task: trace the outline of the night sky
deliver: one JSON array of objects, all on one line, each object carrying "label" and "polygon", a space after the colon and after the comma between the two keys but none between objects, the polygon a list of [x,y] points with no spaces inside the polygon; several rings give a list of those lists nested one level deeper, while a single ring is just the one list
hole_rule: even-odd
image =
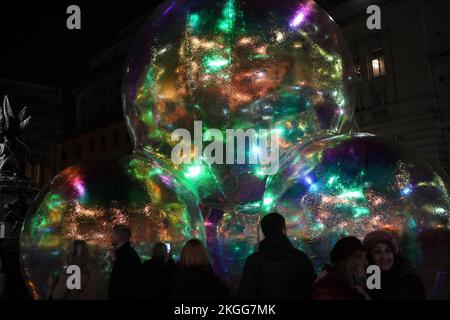
[{"label": "night sky", "polygon": [[[74,85],[87,74],[90,58],[103,49],[116,37],[118,31],[143,15],[148,15],[163,1],[97,1],[14,1],[0,1],[0,77],[68,88]],[[68,15],[65,10],[72,4],[80,5],[82,16],[82,30],[71,31],[66,28],[66,22]]]}]

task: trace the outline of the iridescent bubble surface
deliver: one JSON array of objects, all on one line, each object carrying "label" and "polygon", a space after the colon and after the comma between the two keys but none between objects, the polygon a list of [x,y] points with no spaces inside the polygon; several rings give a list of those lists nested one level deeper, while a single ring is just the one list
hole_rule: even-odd
[{"label": "iridescent bubble surface", "polygon": [[315,260],[316,266],[321,266],[327,261],[330,250],[339,237],[346,235],[353,235],[363,239],[366,234],[373,230],[384,229],[394,233],[399,239],[403,253],[416,265],[430,287],[438,271],[450,271],[450,259],[448,253],[450,249],[449,232],[450,201],[447,177],[443,171],[430,163],[417,152],[396,141],[366,134],[355,134],[316,140],[295,148],[283,161],[279,173],[271,178],[268,182],[262,206],[265,213],[277,211],[284,215],[287,220],[289,236],[293,242]]},{"label": "iridescent bubble surface", "polygon": [[44,188],[28,212],[21,236],[21,257],[25,279],[34,299],[44,299],[48,289],[46,283],[49,275],[60,270],[64,264],[65,250],[73,240],[83,240],[87,242],[93,258],[94,267],[101,271],[101,281],[98,285],[97,299],[105,299],[111,267],[111,232],[114,224],[127,224],[132,230],[132,243],[143,261],[150,258],[154,242],[170,243],[175,259],[179,258],[182,246],[191,238],[197,238],[205,242],[205,231],[202,217],[198,207],[198,199],[180,183],[180,179],[176,178],[163,166],[142,156],[133,155],[123,157],[103,159],[92,163],[76,165],[65,169]]},{"label": "iridescent bubble surface", "polygon": [[[225,129],[274,129],[280,134],[279,142],[282,154],[297,143],[315,136],[338,134],[351,120],[354,108],[353,67],[349,51],[338,27],[326,12],[312,0],[294,0],[264,1],[260,0],[186,1],[166,1],[150,18],[143,28],[134,45],[126,68],[123,97],[126,118],[137,149],[146,149],[168,159],[176,142],[170,141],[173,130],[185,128],[194,136],[194,121],[203,121],[203,133],[209,129],[218,129],[225,135]],[[209,165],[204,161],[193,165],[180,165],[176,169],[188,176],[207,205],[220,208],[222,203],[246,204],[261,200],[266,178],[259,165]],[[192,147],[191,159],[197,154],[203,155],[198,148]],[[245,181],[250,181],[254,188],[249,189]],[[249,147],[245,153],[255,152]]]},{"label": "iridescent bubble surface", "polygon": [[250,214],[238,212],[209,209],[205,222],[208,248],[212,261],[212,265],[215,273],[222,277],[232,291],[237,290],[243,266],[247,257],[253,253],[257,247],[258,243],[258,234],[259,220],[260,216],[257,214]]}]

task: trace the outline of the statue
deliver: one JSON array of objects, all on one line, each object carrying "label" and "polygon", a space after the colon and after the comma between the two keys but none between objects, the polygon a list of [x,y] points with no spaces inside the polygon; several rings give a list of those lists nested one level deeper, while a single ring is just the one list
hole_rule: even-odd
[{"label": "statue", "polygon": [[19,232],[25,217],[28,208],[31,203],[32,198],[24,196],[18,196],[12,200],[4,205],[1,209],[3,212],[3,216],[2,220],[11,226],[8,229],[8,235],[5,234],[5,238],[10,238],[14,236],[18,232]]},{"label": "statue", "polygon": [[7,96],[5,96],[2,109],[0,111],[0,176],[8,176],[12,177],[19,176],[24,176],[28,147],[19,139],[23,131],[28,125],[31,117],[27,116],[27,107],[23,108],[17,118],[13,113],[8,100]]},{"label": "statue", "polygon": [[16,116],[13,112],[7,97],[5,95],[3,103],[0,107],[0,224],[2,224],[4,229],[4,234],[0,241],[0,259],[3,266],[0,272],[0,300],[4,299],[29,300],[29,295],[22,277],[20,262],[19,235],[24,217],[31,202],[39,191],[39,185],[34,182],[29,178],[25,176],[25,168],[27,160],[28,148],[21,140],[21,136],[23,131],[29,124],[31,118],[27,114],[27,108],[23,108],[20,113]]}]

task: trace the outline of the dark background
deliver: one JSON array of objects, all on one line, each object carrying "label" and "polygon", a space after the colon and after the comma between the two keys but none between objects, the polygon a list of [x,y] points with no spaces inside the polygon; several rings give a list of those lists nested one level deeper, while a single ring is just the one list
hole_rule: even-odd
[{"label": "dark background", "polygon": [[[118,31],[132,21],[144,15],[149,15],[162,1],[147,1],[90,1],[0,1],[0,75],[8,78],[60,87],[69,87],[78,82],[88,71],[88,60],[115,38]],[[81,30],[67,30],[66,21],[69,16],[66,12],[68,6],[73,4],[80,6],[81,10]]]}]

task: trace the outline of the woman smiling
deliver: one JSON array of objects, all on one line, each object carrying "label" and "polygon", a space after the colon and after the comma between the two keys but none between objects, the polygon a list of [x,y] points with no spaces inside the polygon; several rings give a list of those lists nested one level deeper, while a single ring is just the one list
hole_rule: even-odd
[{"label": "woman smiling", "polygon": [[373,300],[425,300],[426,298],[424,286],[422,280],[414,273],[412,268],[403,257],[399,254],[397,242],[390,233],[380,230],[367,234],[363,243],[368,252],[368,256],[369,264],[379,266],[381,270],[381,290],[371,290],[370,294]]}]

